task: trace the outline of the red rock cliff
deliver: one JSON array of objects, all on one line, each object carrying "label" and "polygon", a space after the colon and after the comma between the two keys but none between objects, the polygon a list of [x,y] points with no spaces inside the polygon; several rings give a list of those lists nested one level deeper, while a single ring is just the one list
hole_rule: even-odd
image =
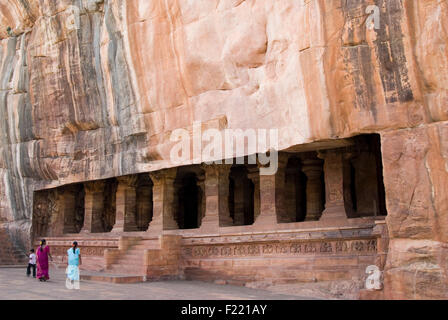
[{"label": "red rock cliff", "polygon": [[[168,165],[170,131],[179,128],[190,128],[194,120],[212,124],[217,120],[230,128],[280,128],[280,148],[327,139],[348,137],[361,133],[381,133],[390,243],[385,276],[386,296],[390,298],[448,298],[448,162],[448,2],[436,0],[314,0],[310,1],[242,0],[133,0],[60,0],[9,0],[0,2],[0,199],[0,214],[17,240],[26,243],[30,225],[33,191],[63,184],[154,170]],[[375,3],[381,11],[381,28],[372,30],[366,29],[366,7]],[[163,160],[154,165],[151,160]]]}]

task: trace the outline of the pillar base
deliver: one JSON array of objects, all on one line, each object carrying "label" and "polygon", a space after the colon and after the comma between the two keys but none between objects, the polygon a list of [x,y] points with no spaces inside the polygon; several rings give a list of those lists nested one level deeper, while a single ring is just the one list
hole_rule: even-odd
[{"label": "pillar base", "polygon": [[233,219],[229,216],[227,217],[220,217],[219,226],[222,227],[230,227],[234,226]]},{"label": "pillar base", "polygon": [[163,234],[163,228],[162,224],[156,224],[151,226],[151,223],[150,225],[146,231],[147,234],[155,235],[159,235]]},{"label": "pillar base", "polygon": [[277,224],[277,219],[276,215],[272,214],[268,214],[270,215],[260,215],[254,223],[253,226],[257,229],[261,229],[266,230],[275,229],[275,227]]},{"label": "pillar base", "polygon": [[201,225],[199,230],[202,232],[217,234],[219,234],[219,223],[218,219],[214,218],[210,218],[208,219],[204,218],[202,221]]},{"label": "pillar base", "polygon": [[348,219],[344,205],[340,205],[336,206],[333,206],[325,209],[319,221],[323,221],[346,220]]},{"label": "pillar base", "polygon": [[322,215],[323,214],[307,214],[304,221],[308,222],[311,221],[319,221]]},{"label": "pillar base", "polygon": [[111,233],[123,233],[124,231],[124,225],[122,224],[115,224],[112,230],[111,229]]}]

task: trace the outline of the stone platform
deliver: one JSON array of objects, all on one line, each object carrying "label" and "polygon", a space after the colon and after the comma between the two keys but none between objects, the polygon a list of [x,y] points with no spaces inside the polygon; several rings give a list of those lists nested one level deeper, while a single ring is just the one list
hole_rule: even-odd
[{"label": "stone platform", "polygon": [[217,279],[228,283],[245,285],[249,283],[267,282],[276,284],[341,280],[357,280],[362,281],[365,277],[365,270],[367,266],[377,264],[381,259],[378,248],[381,244],[381,238],[373,232],[374,226],[355,227],[351,226],[336,228],[319,228],[303,230],[231,234],[213,236],[183,237],[182,242],[182,261],[184,276],[188,279],[207,281]]},{"label": "stone platform", "polygon": [[361,289],[366,277],[365,270],[368,265],[382,265],[387,251],[387,239],[382,231],[384,224],[384,218],[353,219],[348,223],[333,228],[322,222],[309,223],[307,228],[296,228],[289,230],[282,225],[275,231],[242,232],[242,228],[221,228],[219,234],[211,234],[205,235],[196,230],[179,230],[167,232],[157,238],[148,233],[137,233],[98,235],[92,234],[80,234],[46,239],[55,261],[63,269],[66,263],[66,252],[73,241],[77,241],[81,250],[82,260],[82,279],[113,283],[131,283],[147,281],[174,280],[195,280],[252,287],[285,284],[310,283],[332,281],[354,281]]}]

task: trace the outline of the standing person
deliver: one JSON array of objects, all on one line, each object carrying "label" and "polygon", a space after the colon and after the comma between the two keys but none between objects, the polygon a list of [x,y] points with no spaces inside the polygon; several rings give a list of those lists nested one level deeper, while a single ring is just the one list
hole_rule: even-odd
[{"label": "standing person", "polygon": [[46,245],[46,240],[44,239],[40,242],[40,246],[36,249],[37,255],[37,278],[41,281],[46,282],[49,278],[49,257],[52,262],[54,260],[53,259],[50,252],[50,247]]},{"label": "standing person", "polygon": [[[72,243],[72,248],[68,249],[67,253],[68,255],[68,266],[66,272],[67,276],[66,283],[66,287],[69,289],[79,289],[79,284],[80,278],[79,267],[82,263],[80,251],[78,247],[78,243],[76,241]],[[72,283],[73,280],[73,285]]]},{"label": "standing person", "polygon": [[33,278],[36,278],[36,254],[34,253],[34,249],[31,249],[30,252],[29,259],[29,263],[27,269],[27,276],[29,277],[31,274],[31,268],[33,271]]}]

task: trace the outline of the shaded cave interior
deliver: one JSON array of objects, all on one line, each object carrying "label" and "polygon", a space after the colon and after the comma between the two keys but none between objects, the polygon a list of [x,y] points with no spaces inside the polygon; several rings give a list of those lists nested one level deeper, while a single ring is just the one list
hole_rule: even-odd
[{"label": "shaded cave interior", "polygon": [[[93,233],[112,233],[119,223],[117,211],[124,206],[121,231],[126,232],[146,231],[151,226],[154,210],[154,184],[148,172],[132,176],[124,185],[121,177],[91,182],[79,183],[35,192],[33,210],[33,236],[56,236],[86,232]],[[282,184],[280,188],[275,187],[272,192],[282,195],[284,210],[277,212],[277,223],[291,223],[311,221],[318,221],[326,208],[330,190],[325,190],[330,184],[331,172],[324,172],[332,166],[326,164],[321,150],[301,152],[281,152],[280,154],[286,161],[280,164],[277,175]],[[336,152],[341,155],[343,199],[347,218],[355,218],[387,215],[383,180],[380,135],[355,136],[353,145],[323,152]],[[227,224],[219,224],[222,227],[253,225],[260,213],[263,200],[260,195],[260,171],[257,165],[249,164],[234,164],[225,175],[226,201],[229,219]],[[172,183],[172,224],[168,229],[196,229],[201,227],[202,221],[206,214],[206,173],[203,166],[177,167],[175,178]]]}]

